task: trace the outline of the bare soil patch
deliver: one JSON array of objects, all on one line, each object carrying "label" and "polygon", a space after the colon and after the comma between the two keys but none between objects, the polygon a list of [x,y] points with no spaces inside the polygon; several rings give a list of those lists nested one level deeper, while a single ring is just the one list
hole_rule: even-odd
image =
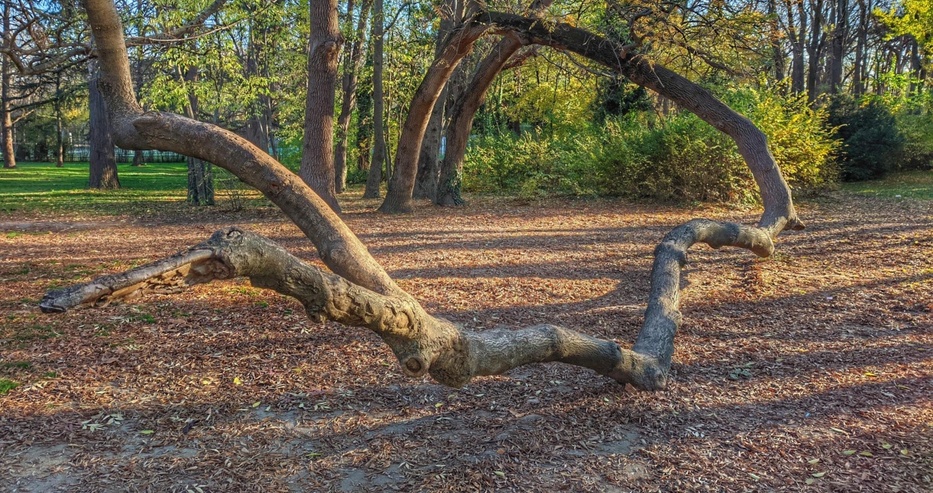
[{"label": "bare soil patch", "polygon": [[[79,282],[160,258],[204,239],[214,230],[235,223],[275,239],[312,262],[317,254],[297,229],[270,209],[239,214],[104,218],[95,226],[82,217],[56,217],[54,226],[34,226],[42,218],[0,215],[0,223],[30,222],[30,228],[4,228],[0,243],[0,378],[20,384],[0,398],[0,491],[852,491],[933,491],[933,203],[840,196],[800,206],[808,230],[783,235],[774,258],[760,261],[744,251],[697,248],[691,255],[682,296],[685,325],[677,337],[672,386],[665,392],[633,392],[587,370],[561,365],[535,365],[452,389],[403,377],[391,352],[366,330],[309,322],[296,302],[240,281],[200,286],[183,295],[147,297],[134,303],[56,315],[40,314],[36,304],[47,289]],[[345,218],[394,277],[430,309],[474,329],[553,322],[630,346],[641,324],[653,247],[670,227],[696,216],[754,222],[756,211],[654,207],[611,201],[557,201],[528,204],[502,199],[476,201],[462,211],[424,207],[408,217],[369,213],[372,204],[351,198]]]}]

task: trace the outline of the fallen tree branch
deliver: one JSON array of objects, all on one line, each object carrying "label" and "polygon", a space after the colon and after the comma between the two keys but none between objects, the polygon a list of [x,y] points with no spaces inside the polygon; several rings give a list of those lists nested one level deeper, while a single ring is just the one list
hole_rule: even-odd
[{"label": "fallen tree branch", "polygon": [[235,228],[220,229],[207,241],[170,257],[118,274],[104,276],[88,283],[48,292],[39,306],[46,313],[61,313],[73,308],[99,306],[123,299],[133,299],[147,293],[176,293],[196,284],[245,276],[255,286],[270,289],[298,300],[312,319],[368,328],[381,337],[396,354],[404,371],[411,376],[420,376],[428,372],[441,383],[457,387],[464,385],[476,376],[500,374],[530,363],[561,362],[592,369],[621,383],[630,383],[641,389],[656,390],[666,387],[673,347],[673,336],[681,318],[677,309],[681,266],[686,260],[685,251],[694,243],[701,242],[717,247],[728,245],[745,247],[765,256],[770,250],[770,240],[756,229],[704,220],[694,220],[672,231],[657,249],[653,278],[653,289],[644,327],[633,350],[622,349],[615,342],[597,339],[559,326],[545,324],[514,330],[499,329],[480,332],[468,331],[444,319],[430,316],[411,298],[379,294],[300,260],[267,238]]}]

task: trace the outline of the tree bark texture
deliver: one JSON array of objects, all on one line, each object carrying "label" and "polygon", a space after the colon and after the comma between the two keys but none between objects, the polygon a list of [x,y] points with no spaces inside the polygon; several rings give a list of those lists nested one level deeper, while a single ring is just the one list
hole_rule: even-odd
[{"label": "tree bark texture", "polygon": [[[682,319],[679,310],[680,275],[689,247],[698,242],[715,247],[736,246],[766,257],[773,252],[772,238],[786,225],[798,225],[789,196],[781,196],[780,175],[757,170],[768,186],[762,188],[766,210],[758,228],[698,219],[673,229],[656,249],[646,318],[633,350],[621,349],[616,342],[601,340],[550,324],[511,330],[467,331],[447,320],[429,315],[412,297],[400,289],[328,205],[298,178],[242,137],[208,124],[165,113],[119,111],[133,108],[132,100],[108,106],[118,144],[131,148],[155,148],[190,153],[227,169],[263,193],[286,213],[315,245],[330,273],[300,260],[265,238],[233,227],[217,232],[206,242],[168,258],[122,273],[48,293],[39,305],[45,312],[61,312],[75,307],[105,303],[148,291],[179,290],[196,283],[245,275],[256,286],[272,289],[300,300],[310,317],[368,328],[380,336],[393,351],[406,374],[415,377],[429,374],[440,383],[460,387],[476,376],[499,374],[524,364],[557,361],[589,368],[616,381],[651,390],[664,388],[668,382],[674,335]],[[111,0],[84,0],[97,42],[103,46],[100,72],[111,88],[123,88],[122,80],[129,77],[128,65],[116,55],[122,29]],[[696,97],[700,106],[711,104],[708,93],[696,92],[672,75],[615,48],[610,42],[601,47],[585,43],[573,46],[599,48],[589,54],[597,59],[610,56],[630,59],[626,69],[632,77],[656,77],[655,86],[663,83],[672,97]],[[494,22],[518,27],[539,41],[551,42],[586,35],[596,44],[601,39],[566,26],[550,26],[539,33],[534,26],[541,21],[500,14]],[[108,98],[133,97],[131,90],[103,92]],[[746,129],[741,121],[720,125],[727,130]]]},{"label": "tree bark texture", "polygon": [[[413,193],[413,198],[434,200],[436,195],[438,180],[439,164],[438,160],[445,119],[446,102],[451,94],[451,84],[445,83],[432,111],[422,140],[419,154],[417,171]],[[446,42],[455,25],[462,23],[463,19],[463,2],[459,0],[444,0],[441,12],[441,18],[435,44],[435,58],[441,56],[446,46]],[[451,77],[455,78],[457,73],[462,72],[463,67],[458,65]]]},{"label": "tree bark texture", "polygon": [[90,127],[89,146],[89,187],[97,189],[119,189],[120,185],[115,158],[114,144],[111,134],[107,109],[105,100],[99,88],[101,84],[99,72],[93,62],[90,66],[91,74],[89,82]]},{"label": "tree bark texture", "polygon": [[299,173],[303,180],[336,211],[341,211],[335,195],[335,176],[333,146],[333,119],[337,73],[340,51],[343,41],[339,31],[336,0],[310,0],[310,45],[308,59],[308,90],[306,104],[302,158]]},{"label": "tree bark texture", "polygon": [[[210,163],[194,157],[188,156],[186,160],[187,166],[187,203],[196,206],[206,206],[215,204],[215,195],[213,169]],[[188,93],[188,104],[185,109],[188,118],[196,121],[199,110],[199,100],[195,92],[189,88]],[[193,82],[199,79],[199,71],[197,67],[188,67],[181,77],[185,82]]]}]

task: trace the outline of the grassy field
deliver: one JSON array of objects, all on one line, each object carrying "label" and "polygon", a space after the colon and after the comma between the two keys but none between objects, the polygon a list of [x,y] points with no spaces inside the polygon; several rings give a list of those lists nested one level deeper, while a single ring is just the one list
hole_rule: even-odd
[{"label": "grassy field", "polygon": [[926,171],[915,171],[893,174],[881,180],[846,183],[841,187],[845,190],[863,195],[882,197],[898,198],[933,199],[933,170]]},{"label": "grassy field", "polygon": [[0,169],[0,211],[64,211],[108,213],[127,212],[125,208],[149,207],[158,203],[183,202],[186,197],[187,168],[185,163],[164,163],[135,167],[125,164],[118,165],[118,174],[122,187],[118,190],[102,190],[88,189],[88,163],[67,163],[61,169],[50,163],[27,163],[18,163],[16,170]]}]

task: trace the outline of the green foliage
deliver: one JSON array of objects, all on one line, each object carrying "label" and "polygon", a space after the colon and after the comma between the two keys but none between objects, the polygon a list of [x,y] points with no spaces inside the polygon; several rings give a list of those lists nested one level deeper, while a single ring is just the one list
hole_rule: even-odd
[{"label": "green foliage", "polygon": [[830,102],[828,124],[836,128],[836,134],[842,143],[839,161],[841,178],[846,181],[854,181],[880,178],[890,171],[899,167],[904,155],[904,138],[898,129],[895,118],[887,107],[879,101],[870,99],[860,103],[850,98],[839,97]]},{"label": "green foliage", "polygon": [[[689,112],[679,112],[661,120],[651,113],[635,113],[608,120],[602,125],[586,124],[567,132],[546,134],[526,133],[518,138],[509,133],[476,138],[469,149],[465,167],[465,189],[485,193],[508,192],[526,196],[547,195],[614,195],[636,198],[689,201],[754,201],[755,183],[731,139]],[[801,98],[786,99],[772,93],[746,90],[727,94],[732,103],[742,108],[769,137],[772,150],[790,185],[797,190],[824,187],[836,179],[832,158],[838,145],[825,128],[826,111],[810,109]]]}]

